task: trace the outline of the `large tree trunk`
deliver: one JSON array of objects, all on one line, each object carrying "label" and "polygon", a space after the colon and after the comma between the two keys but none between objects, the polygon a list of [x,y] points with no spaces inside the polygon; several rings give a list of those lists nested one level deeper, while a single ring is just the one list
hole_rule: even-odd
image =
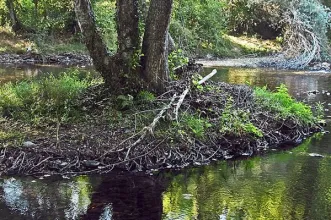
[{"label": "large tree trunk", "polygon": [[21,23],[18,19],[16,13],[14,5],[13,0],[6,0],[6,5],[8,9],[13,31],[16,33],[23,29],[23,27]]},{"label": "large tree trunk", "polygon": [[102,36],[96,25],[95,19],[90,0],[75,0],[75,11],[80,28],[84,36],[85,43],[92,59],[95,67],[98,72],[100,72],[104,79],[106,84],[114,89],[113,92],[120,92],[121,89],[127,89],[130,87],[136,87],[139,83],[134,79],[137,75],[131,65],[133,61],[133,55],[139,44],[139,40],[138,19],[137,15],[138,7],[137,0],[116,0],[117,4],[118,42],[118,53],[112,56],[108,53],[108,49],[102,38]]},{"label": "large tree trunk", "polygon": [[117,12],[117,28],[118,38],[117,36],[118,44],[118,52],[125,62],[131,64],[134,53],[139,49],[140,42],[139,35],[139,30],[138,25],[139,27],[138,4],[138,0],[116,0]]},{"label": "large tree trunk", "polygon": [[167,60],[168,58],[168,40],[172,38],[168,34],[168,30],[173,0],[151,0],[147,18],[142,51],[144,55],[141,61],[142,68],[138,67],[139,61],[139,56],[137,56],[140,50],[139,25],[139,0],[116,0],[117,11],[116,16],[117,20],[118,48],[117,52],[114,56],[110,56],[101,34],[97,29],[95,19],[91,5],[90,0],[75,0],[75,10],[78,22],[85,39],[85,43],[93,60],[96,70],[100,72],[104,79],[107,85],[113,87],[113,92],[121,92],[120,89],[138,90],[142,88],[142,77],[145,81],[143,86],[148,89],[157,92],[163,92],[165,88],[164,84],[169,80],[169,73]]},{"label": "large tree trunk", "polygon": [[144,79],[147,81],[147,84],[151,90],[158,92],[163,92],[165,88],[165,84],[169,79],[168,56],[168,32],[173,0],[153,0],[150,4],[147,18],[142,50],[143,56],[142,62]]}]

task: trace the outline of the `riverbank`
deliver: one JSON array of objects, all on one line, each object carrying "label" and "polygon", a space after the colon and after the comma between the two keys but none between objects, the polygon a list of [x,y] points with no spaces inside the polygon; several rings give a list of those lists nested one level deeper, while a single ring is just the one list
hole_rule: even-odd
[{"label": "riverbank", "polygon": [[[312,133],[321,130],[318,121],[319,116],[314,116],[309,107],[290,98],[285,87],[281,87],[273,94],[264,89],[252,88],[242,85],[232,85],[224,83],[208,82],[199,85],[199,76],[192,77],[192,72],[169,85],[169,92],[159,96],[144,91],[138,94],[123,95],[114,97],[108,89],[94,79],[88,82],[79,77],[71,81],[72,76],[57,80],[51,78],[46,81],[48,86],[40,86],[40,89],[58,88],[52,92],[61,91],[62,96],[57,94],[44,100],[39,96],[25,94],[29,99],[25,102],[18,93],[7,93],[11,100],[20,99],[16,102],[9,102],[5,109],[2,103],[2,111],[0,143],[1,175],[25,174],[23,175],[56,174],[103,173],[116,169],[134,171],[145,170],[149,171],[167,168],[180,168],[190,165],[198,165],[210,163],[211,161],[259,154],[273,147],[277,148],[284,144],[295,146]],[[69,85],[83,85],[76,94],[66,98],[65,94],[74,94],[59,82],[70,82]],[[32,85],[37,94],[53,94],[39,89],[38,85],[46,85],[44,81]],[[2,91],[24,91],[17,89],[11,90],[9,87]],[[57,101],[56,97],[65,98],[66,101]],[[1,93],[2,99],[6,93]],[[25,89],[29,85],[23,84]]]},{"label": "riverbank", "polygon": [[39,64],[62,65],[66,66],[67,65],[71,65],[88,66],[92,65],[92,61],[90,57],[90,56],[83,54],[65,53],[53,54],[49,54],[45,55],[37,53],[31,52],[27,52],[23,54],[0,53],[0,64],[11,65],[11,66],[16,65],[24,65]]},{"label": "riverbank", "polygon": [[[280,54],[277,55],[264,56],[258,57],[254,57],[256,56],[250,57],[232,58],[220,59],[212,60],[200,59],[196,61],[204,65],[202,66],[209,67],[221,66],[226,67],[231,67],[254,68],[267,68],[288,69],[286,68],[279,68],[278,63],[282,62],[286,59]],[[312,71],[330,71],[331,65],[329,62],[314,62],[310,64],[309,65],[306,69]]]},{"label": "riverbank", "polygon": [[[50,54],[26,53],[20,54],[4,53],[0,53],[0,64],[12,66],[28,65],[41,64],[53,65],[74,66],[92,66],[93,64],[92,60],[90,56],[85,54],[70,53],[66,52],[68,53]],[[236,58],[214,59],[198,59],[197,62],[202,64],[205,67],[213,67],[217,66],[230,67],[253,68],[277,68],[277,62],[279,62],[279,56],[246,57]],[[314,62],[309,65],[306,69],[310,71],[320,71],[329,72],[331,68],[331,64],[327,62]]]}]

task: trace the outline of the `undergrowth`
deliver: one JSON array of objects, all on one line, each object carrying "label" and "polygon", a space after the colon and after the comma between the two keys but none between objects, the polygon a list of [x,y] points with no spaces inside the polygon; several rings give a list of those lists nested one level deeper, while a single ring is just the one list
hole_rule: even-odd
[{"label": "undergrowth", "polygon": [[254,89],[255,99],[256,103],[262,108],[269,110],[277,114],[279,119],[290,119],[297,120],[304,125],[308,125],[315,121],[316,118],[320,118],[320,115],[314,116],[310,107],[307,105],[294,99],[289,95],[288,90],[284,84],[281,84],[274,93],[267,90],[266,86],[262,88],[257,87]]},{"label": "undergrowth", "polygon": [[241,136],[248,135],[252,135],[255,137],[262,137],[263,135],[262,131],[251,122],[250,117],[250,113],[248,110],[236,109],[233,108],[234,104],[232,97],[230,97],[227,101],[226,105],[222,113],[220,120],[220,132],[224,134],[228,134],[240,137]]},{"label": "undergrowth", "polygon": [[82,75],[77,71],[73,71],[71,72],[65,72],[57,76],[51,75],[45,78],[27,80],[16,83],[9,82],[0,87],[0,114],[1,116],[34,123],[38,123],[42,120],[51,121],[68,121],[79,117],[80,110],[75,107],[75,102],[79,95],[81,93],[90,86],[98,83],[98,79],[94,78],[88,74]]}]

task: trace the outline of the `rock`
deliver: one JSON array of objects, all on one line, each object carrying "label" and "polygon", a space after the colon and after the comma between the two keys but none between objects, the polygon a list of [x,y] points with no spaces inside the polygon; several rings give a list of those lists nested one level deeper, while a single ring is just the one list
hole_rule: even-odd
[{"label": "rock", "polygon": [[322,157],[323,159],[324,156],[320,154],[316,153],[309,153],[308,155],[312,157]]},{"label": "rock", "polygon": [[318,63],[314,63],[313,66],[310,67],[311,70],[317,71],[324,70],[329,71],[330,69],[330,63],[324,62],[316,62]]},{"label": "rock", "polygon": [[36,145],[36,144],[30,141],[27,141],[23,143],[23,147],[35,147]]},{"label": "rock", "polygon": [[100,162],[93,160],[84,160],[83,163],[86,167],[93,168],[95,168],[99,166],[100,164]]},{"label": "rock", "polygon": [[191,194],[183,194],[183,198],[188,200],[192,199],[193,195]]},{"label": "rock", "polygon": [[59,166],[64,167],[68,165],[68,163],[66,162],[61,162],[59,165]]}]

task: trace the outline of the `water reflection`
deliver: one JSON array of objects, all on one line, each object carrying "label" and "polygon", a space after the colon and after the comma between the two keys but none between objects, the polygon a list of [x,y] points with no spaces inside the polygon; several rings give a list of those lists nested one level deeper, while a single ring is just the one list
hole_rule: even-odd
[{"label": "water reflection", "polygon": [[12,177],[1,180],[2,195],[0,198],[0,207],[1,219],[78,219],[78,217],[86,213],[90,200],[93,187],[96,187],[95,180],[91,181],[89,176],[79,176],[70,181],[55,179],[42,180],[30,178],[21,178],[17,179]]},{"label": "water reflection", "polygon": [[89,220],[96,219],[132,220],[154,220],[161,219],[162,213],[162,194],[166,181],[157,177],[138,174],[130,175],[124,174],[113,176],[109,176],[103,179],[93,195],[88,209],[86,215],[81,218],[84,219]]},{"label": "water reflection", "polygon": [[[291,94],[295,95],[296,93],[300,93],[308,91],[323,89],[328,89],[331,82],[331,73],[309,72],[305,72],[303,71],[299,72],[269,69],[262,69],[256,68],[252,69],[248,68],[224,68],[221,67],[217,68],[218,72],[213,78],[213,80],[218,81],[222,81],[237,84],[247,84],[259,86],[263,86],[267,85],[269,89],[274,89],[282,83],[287,86]],[[205,68],[205,74],[209,73],[214,68]]]},{"label": "water reflection", "polygon": [[[7,82],[11,82],[34,77],[47,75],[50,73],[55,74],[55,75],[69,70],[75,68],[77,69],[77,67],[72,67],[68,66],[66,67],[62,66],[38,65],[33,65],[13,66],[9,65],[5,66],[6,65],[0,65],[0,84],[6,83]],[[83,67],[85,68],[80,67],[80,71],[87,72],[94,72],[93,68],[91,67]]]},{"label": "water reflection", "polygon": [[[331,175],[327,167],[331,167],[331,158],[327,153],[325,158],[318,158],[310,157],[307,153],[312,151],[323,153],[330,140],[330,136],[324,136],[319,142],[318,147],[312,142],[314,138],[307,140],[304,144],[290,152],[281,152],[262,157],[251,158],[247,160],[222,162],[211,166],[190,169],[174,177],[170,185],[164,194],[163,201],[164,212],[163,219],[328,219],[331,215]],[[187,194],[193,195],[189,200],[183,195]]]}]

